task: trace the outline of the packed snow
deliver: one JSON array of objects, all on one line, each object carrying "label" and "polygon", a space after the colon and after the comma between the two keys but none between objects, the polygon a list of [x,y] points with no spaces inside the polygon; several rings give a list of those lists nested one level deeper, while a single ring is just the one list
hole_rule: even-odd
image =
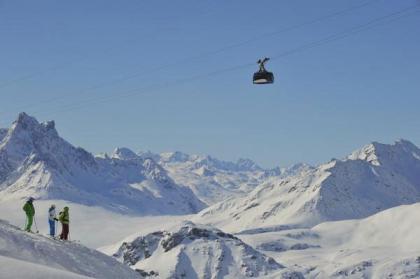
[{"label": "packed snow", "polygon": [[8,257],[0,256],[0,278],[20,278],[43,279],[54,279],[58,278],[69,279],[80,279],[93,278],[91,277],[87,277],[63,270],[52,268],[48,266],[36,264],[29,261],[24,261]]},{"label": "packed snow", "polygon": [[[65,278],[84,278],[80,275],[96,278],[139,278],[138,274],[126,266],[107,256],[95,250],[90,249],[76,243],[59,241],[37,234],[28,233],[20,230],[19,228],[11,225],[4,221],[0,221],[0,275],[6,275],[1,278],[11,278],[16,275],[15,279],[22,276],[39,272],[36,276],[40,279],[42,274],[47,277],[62,276]],[[31,276],[28,278],[36,278]]]}]

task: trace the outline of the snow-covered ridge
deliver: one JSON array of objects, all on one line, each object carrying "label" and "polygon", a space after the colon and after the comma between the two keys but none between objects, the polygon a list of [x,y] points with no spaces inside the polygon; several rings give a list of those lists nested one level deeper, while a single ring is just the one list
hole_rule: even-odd
[{"label": "snow-covered ridge", "polygon": [[[190,169],[196,170],[203,169],[214,171],[223,171],[227,173],[247,173],[245,172],[254,173],[259,173],[267,177],[272,176],[286,176],[296,174],[304,170],[313,168],[313,167],[305,163],[298,163],[288,167],[276,167],[267,169],[260,167],[257,163],[250,159],[245,158],[241,158],[234,162],[217,159],[209,155],[197,155],[195,154],[191,155],[179,151],[171,152],[166,152],[158,154],[150,151],[143,152],[141,151],[136,154],[143,158],[152,158],[164,166],[168,167],[178,165],[188,165]],[[121,148],[130,154],[134,154],[134,152],[126,148]],[[112,156],[119,156],[114,153],[118,153],[120,149],[115,150]]]},{"label": "snow-covered ridge", "polygon": [[198,197],[209,205],[213,204],[232,197],[239,197],[245,195],[262,183],[274,177],[285,177],[289,175],[296,174],[311,168],[308,164],[298,164],[288,168],[283,168],[263,169],[250,159],[240,159],[236,162],[223,161],[210,156],[191,155],[177,151],[158,154],[154,154],[150,152],[139,152],[138,155],[144,158],[154,158],[169,174],[172,179],[178,184],[188,186]]},{"label": "snow-covered ridge", "polygon": [[116,148],[113,153],[112,152],[111,158],[123,160],[134,160],[138,159],[138,155],[128,148],[121,147],[123,148]]},{"label": "snow-covered ridge", "polygon": [[[151,156],[158,156],[160,161],[163,163],[184,163],[189,161],[193,163],[195,168],[199,168],[203,166],[214,168],[227,171],[259,171],[264,170],[253,161],[249,159],[240,158],[236,162],[224,161],[213,157],[208,155],[204,156],[198,155],[191,155],[178,151],[173,152],[169,152],[157,154]],[[146,154],[142,152],[138,154]]]},{"label": "snow-covered ridge", "polygon": [[15,278],[19,278],[21,274],[37,272],[37,274],[32,274],[30,278],[81,278],[85,276],[92,278],[108,278],[112,279],[117,278],[139,278],[139,274],[112,258],[95,250],[89,249],[79,244],[68,242],[63,242],[36,234],[26,233],[4,221],[0,221],[0,277],[5,278],[11,278],[12,274],[7,272],[13,271]]},{"label": "snow-covered ridge", "polygon": [[214,224],[229,231],[237,232],[256,228],[271,231],[278,227],[287,226],[298,227],[315,225],[321,222],[331,220],[340,220],[366,217],[388,208],[404,204],[410,204],[420,201],[420,161],[416,156],[420,151],[415,145],[405,140],[401,140],[394,144],[390,145],[374,143],[363,148],[343,160],[335,160],[292,176],[279,179],[275,178],[260,185],[248,195],[244,197],[231,199],[217,204],[202,211],[197,218],[197,222]]},{"label": "snow-covered ridge", "polygon": [[122,149],[118,150],[113,157],[95,157],[84,149],[73,146],[58,135],[54,122],[40,123],[34,118],[21,113],[0,143],[0,191],[2,199],[11,199],[32,196],[45,199],[63,199],[88,205],[99,205],[113,210],[149,214],[183,214],[192,213],[203,208],[204,204],[197,198],[189,188],[178,185],[168,176],[166,171],[152,159],[143,159]]},{"label": "snow-covered ridge", "polygon": [[236,162],[224,161],[208,155],[203,155],[189,154],[178,151],[173,152],[155,153],[148,151],[141,151],[136,153],[128,148],[124,147],[119,147],[110,155],[98,155],[97,158],[112,158],[131,161],[151,159],[156,162],[166,170],[175,183],[189,187],[199,199],[210,205],[232,197],[238,197],[246,195],[256,187],[274,177],[284,177],[297,174],[312,169],[310,165],[301,163],[285,168],[276,167],[269,169],[264,169],[250,159],[238,159]]},{"label": "snow-covered ridge", "polygon": [[[249,246],[236,237],[209,226],[197,225],[191,222],[184,222],[166,231],[157,231],[144,236],[140,236],[129,242],[124,242],[113,255],[120,261],[136,269],[140,270],[146,275],[152,276],[156,275],[160,278],[195,278],[194,274],[208,278],[241,278],[266,276],[278,272],[286,272],[285,267]],[[298,279],[299,273],[293,273]],[[278,275],[272,278],[283,278]]]}]

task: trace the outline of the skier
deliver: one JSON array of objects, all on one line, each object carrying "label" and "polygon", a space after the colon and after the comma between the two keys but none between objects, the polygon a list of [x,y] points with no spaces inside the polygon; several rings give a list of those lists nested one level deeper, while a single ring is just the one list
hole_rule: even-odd
[{"label": "skier", "polygon": [[54,203],[48,210],[49,214],[48,223],[49,221],[50,235],[51,237],[55,237],[55,221],[58,221],[56,214],[55,207]]},{"label": "skier", "polygon": [[60,239],[63,240],[68,240],[69,228],[69,207],[66,206],[59,214],[59,216],[58,220],[61,222],[62,226],[62,230],[60,235]]},{"label": "skier", "polygon": [[35,209],[33,204],[34,198],[30,197],[29,197],[27,201],[23,207],[23,209],[26,214],[26,222],[25,231],[30,232],[32,232],[31,229],[33,222],[35,213]]}]

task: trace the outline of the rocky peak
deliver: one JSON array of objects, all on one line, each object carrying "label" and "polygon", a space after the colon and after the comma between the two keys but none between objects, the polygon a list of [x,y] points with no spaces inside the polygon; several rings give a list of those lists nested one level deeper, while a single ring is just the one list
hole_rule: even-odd
[{"label": "rocky peak", "polygon": [[372,164],[373,165],[379,166],[380,164],[378,157],[376,153],[376,147],[377,143],[372,143],[370,144],[365,146],[360,149],[355,151],[349,156],[348,155],[348,159],[353,160],[362,160]]},{"label": "rocky peak", "polygon": [[160,161],[161,158],[159,154],[153,153],[153,152],[149,150],[147,151],[140,151],[137,153],[137,157],[138,156],[143,159],[147,159],[150,158],[157,162]]},{"label": "rocky peak", "polygon": [[128,160],[138,159],[138,157],[135,152],[134,152],[128,148],[122,147],[118,148],[116,148],[113,152],[112,156],[111,157],[115,159]]},{"label": "rocky peak", "polygon": [[386,165],[394,161],[406,160],[410,160],[414,158],[419,159],[420,157],[420,149],[408,140],[401,139],[392,144],[385,144],[374,142],[365,146],[360,149],[353,152],[347,159],[352,160],[363,160],[375,166]]},{"label": "rocky peak", "polygon": [[48,121],[41,124],[42,125],[44,126],[46,130],[55,130],[55,121],[51,120],[52,121]]},{"label": "rocky peak", "polygon": [[238,167],[238,169],[248,171],[262,170],[262,168],[253,161],[251,159],[243,158],[239,158],[236,163]]},{"label": "rocky peak", "polygon": [[144,166],[143,174],[147,177],[148,177],[164,185],[169,186],[171,181],[172,181],[169,177],[164,169],[152,159],[150,158],[146,158],[143,162],[143,168]]},{"label": "rocky peak", "polygon": [[162,153],[161,156],[160,155],[162,161],[170,163],[183,162],[189,161],[190,157],[189,155],[179,151],[174,151],[176,152],[170,152]]},{"label": "rocky peak", "polygon": [[214,176],[215,174],[216,173],[212,171],[207,168],[208,167],[203,166],[201,167],[195,171],[195,173],[201,176]]},{"label": "rocky peak", "polygon": [[20,112],[17,119],[14,123],[16,127],[17,126],[24,128],[22,129],[27,129],[38,126],[39,124],[39,123],[35,118],[28,115],[24,112]]},{"label": "rocky peak", "polygon": [[71,164],[79,164],[83,168],[87,168],[95,165],[95,161],[92,155],[83,149],[74,147],[59,136],[55,128],[55,122],[51,121],[40,123],[34,118],[22,112],[14,122],[1,142],[0,147],[0,153],[4,155],[10,168],[16,168],[28,158],[35,155],[38,161],[43,161],[46,165],[57,169],[61,172],[69,170]]},{"label": "rocky peak", "polygon": [[32,143],[37,140],[47,135],[54,137],[58,137],[58,133],[55,129],[55,121],[48,121],[43,123],[39,123],[35,118],[30,116],[23,112],[21,112],[18,117],[13,123],[7,134],[3,137],[9,140],[13,140],[15,138],[19,138],[18,142],[29,144],[28,140]]}]

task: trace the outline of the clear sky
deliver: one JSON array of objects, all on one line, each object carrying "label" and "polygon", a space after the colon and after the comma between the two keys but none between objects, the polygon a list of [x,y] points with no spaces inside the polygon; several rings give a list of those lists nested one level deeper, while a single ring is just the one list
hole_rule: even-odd
[{"label": "clear sky", "polygon": [[[111,151],[118,146],[126,146],[136,151],[149,150],[156,152],[180,150],[189,153],[210,154],[222,159],[233,160],[247,156],[263,166],[286,165],[297,162],[317,163],[344,156],[353,150],[372,141],[390,143],[399,138],[405,138],[420,145],[420,13],[418,8],[380,22],[378,26],[312,47],[307,47],[331,35],[339,34],[420,3],[414,0],[318,0],[205,1],[189,0],[175,1],[105,0],[42,1],[0,0],[0,125],[7,128],[22,110],[42,121],[54,119],[58,130],[65,139],[94,153]],[[256,86],[251,83],[252,74],[257,68],[255,61],[262,56],[277,57],[266,65],[275,75],[275,84],[267,86]],[[345,13],[327,16],[348,9]],[[306,23],[320,18],[324,20]]]}]

